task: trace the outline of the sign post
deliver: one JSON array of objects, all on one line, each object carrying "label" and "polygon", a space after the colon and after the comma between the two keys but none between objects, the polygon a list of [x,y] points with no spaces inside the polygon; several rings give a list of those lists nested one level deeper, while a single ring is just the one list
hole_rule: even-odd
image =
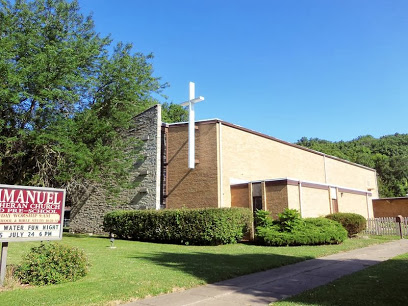
[{"label": "sign post", "polygon": [[1,248],[0,271],[0,286],[3,286],[4,281],[6,273],[6,266],[7,256],[8,246],[8,242],[2,242]]},{"label": "sign post", "polygon": [[0,185],[0,242],[2,243],[0,265],[0,285],[2,286],[4,281],[6,270],[7,250],[9,242],[42,241],[47,240],[62,240],[63,220],[66,192],[62,189],[35,187],[4,185]]}]

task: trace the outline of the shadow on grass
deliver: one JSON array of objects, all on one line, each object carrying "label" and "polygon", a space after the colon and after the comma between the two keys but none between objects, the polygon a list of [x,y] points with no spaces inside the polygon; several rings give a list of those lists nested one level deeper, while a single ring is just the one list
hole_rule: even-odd
[{"label": "shadow on grass", "polygon": [[257,272],[303,261],[312,258],[308,256],[298,256],[300,257],[272,254],[261,254],[257,253],[247,254],[222,254],[198,252],[185,253],[161,252],[150,254],[145,257],[134,257],[134,258],[146,260],[160,266],[190,274],[208,283],[224,280],[251,273]]},{"label": "shadow on grass", "polygon": [[101,238],[109,240],[109,237],[106,235],[98,235],[80,234],[75,234],[67,232],[63,232],[63,237],[78,238]]}]

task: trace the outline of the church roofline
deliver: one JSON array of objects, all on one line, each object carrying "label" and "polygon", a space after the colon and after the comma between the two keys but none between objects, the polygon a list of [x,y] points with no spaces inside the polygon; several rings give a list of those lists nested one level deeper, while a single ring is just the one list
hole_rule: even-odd
[{"label": "church roofline", "polygon": [[[224,121],[215,117],[214,119],[197,120],[195,124],[214,124],[219,123],[236,129],[256,135],[264,138],[278,142],[283,144],[315,154],[332,159],[349,164],[355,166],[368,170],[376,172],[376,170],[372,168],[343,159],[314,150],[298,145],[276,138],[244,127]],[[175,126],[179,126],[188,125],[188,122],[181,122],[177,123],[170,123],[172,124],[163,123],[163,125],[168,127]]]}]

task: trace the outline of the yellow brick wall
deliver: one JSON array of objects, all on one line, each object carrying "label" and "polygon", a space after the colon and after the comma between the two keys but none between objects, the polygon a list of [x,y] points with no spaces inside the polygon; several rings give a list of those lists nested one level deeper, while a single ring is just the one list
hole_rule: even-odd
[{"label": "yellow brick wall", "polygon": [[299,211],[300,211],[299,192],[299,187],[297,186],[289,185],[287,186],[288,192],[288,208],[291,209],[295,209]]},{"label": "yellow brick wall", "polygon": [[[378,192],[376,184],[376,175],[375,171],[353,165],[308,151],[304,150],[248,132],[223,124],[221,126],[221,136],[222,140],[221,149],[222,179],[222,196],[223,206],[228,206],[231,201],[231,196],[229,191],[230,179],[251,181],[258,180],[282,178],[293,178],[298,180],[328,184],[355,189],[367,190],[367,187],[374,188],[373,193],[373,198],[378,197]],[[294,193],[292,199],[297,198]],[[294,207],[298,204],[293,203]]]},{"label": "yellow brick wall", "polygon": [[[229,207],[231,203],[231,180],[250,181],[281,178],[291,178],[299,180],[333,185],[355,189],[367,190],[367,187],[376,188],[376,181],[375,172],[304,150],[220,123],[197,123],[199,128],[196,132],[196,158],[200,162],[193,171],[187,168],[188,142],[188,125],[169,126],[168,145],[168,188],[169,192],[167,203],[167,208],[188,207]],[[280,190],[266,189],[267,210],[272,210],[272,214],[278,213],[286,207],[300,210],[298,186],[286,186]],[[328,191],[311,188],[302,188],[303,201],[302,205],[304,217],[330,214],[330,199]],[[364,195],[355,195],[349,200],[342,201],[339,197],[339,211],[345,211],[355,210],[354,205],[366,207]],[[378,192],[375,188],[372,193],[374,198],[378,196]],[[244,205],[240,199],[236,205]]]},{"label": "yellow brick wall", "polygon": [[312,188],[302,187],[302,217],[306,218],[307,217],[315,217],[324,216],[330,213],[330,206],[329,191],[325,190]]},{"label": "yellow brick wall", "polygon": [[327,179],[327,183],[335,185],[354,189],[365,190],[369,187],[375,189],[371,190],[374,198],[378,198],[378,192],[376,180],[376,173],[363,168],[358,167],[332,159],[326,158]]},{"label": "yellow brick wall", "polygon": [[191,208],[218,207],[218,203],[217,146],[217,129],[215,124],[200,124],[198,130],[196,130],[196,157],[199,161],[194,170],[188,169],[188,125],[183,125],[169,126],[168,139],[168,187],[167,208],[176,208],[187,207]]},{"label": "yellow brick wall", "polygon": [[[222,161],[223,167],[222,174],[223,191],[229,191],[230,178],[252,181],[255,180],[279,178],[289,177],[313,181],[320,181],[324,180],[324,172],[323,157],[318,155],[294,148],[266,138],[231,127],[222,124],[221,135],[222,133]],[[223,192],[223,201],[225,206],[231,202],[230,192]]]},{"label": "yellow brick wall", "polygon": [[[344,193],[339,192],[338,195],[338,202],[339,212],[343,212],[356,213],[368,218],[368,217],[373,218],[373,214],[372,205],[369,205],[369,211],[367,211],[367,201],[366,196],[354,194],[343,192]],[[371,198],[369,198],[369,201],[371,201]]]}]

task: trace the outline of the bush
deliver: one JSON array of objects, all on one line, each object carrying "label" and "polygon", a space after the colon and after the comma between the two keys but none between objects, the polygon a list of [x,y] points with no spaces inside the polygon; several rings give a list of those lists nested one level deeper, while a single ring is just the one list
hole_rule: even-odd
[{"label": "bush", "polygon": [[295,209],[290,209],[286,208],[283,212],[278,214],[278,220],[274,222],[279,226],[281,231],[291,232],[294,229],[302,223],[302,220],[299,212]]},{"label": "bush", "polygon": [[262,210],[256,210],[255,217],[255,226],[258,227],[265,227],[272,226],[273,224],[273,220],[270,216],[270,212]]},{"label": "bush", "polygon": [[298,222],[296,226],[289,231],[284,231],[280,230],[279,226],[265,227],[258,227],[256,235],[257,237],[257,241],[262,244],[272,246],[283,246],[290,245],[290,246],[301,245],[337,244],[343,242],[347,237],[347,233],[340,223],[324,218],[305,218]]},{"label": "bush", "polygon": [[16,268],[15,275],[23,284],[40,285],[56,284],[70,281],[74,281],[86,275],[88,271],[88,262],[84,252],[76,248],[66,246],[56,243],[52,243],[48,244],[42,244],[37,247],[33,247],[25,256],[22,263]]},{"label": "bush", "polygon": [[333,213],[335,214],[330,214],[326,216],[326,218],[339,222],[346,229],[348,233],[348,237],[351,237],[357,234],[362,231],[366,228],[366,219],[361,215],[353,213]]},{"label": "bush", "polygon": [[215,245],[231,243],[235,243],[243,237],[243,235],[249,231],[252,220],[252,214],[249,209],[239,208],[225,208],[217,209],[188,209],[172,210],[116,211],[106,214],[104,218],[104,230],[114,234],[120,238],[156,242],[184,244],[205,245]]},{"label": "bush", "polygon": [[256,221],[256,227],[272,227],[282,232],[291,232],[293,229],[302,224],[303,220],[302,220],[298,211],[294,209],[290,209],[286,208],[283,212],[278,214],[278,219],[274,221],[270,215],[270,212],[261,210],[257,210],[255,219]]}]

